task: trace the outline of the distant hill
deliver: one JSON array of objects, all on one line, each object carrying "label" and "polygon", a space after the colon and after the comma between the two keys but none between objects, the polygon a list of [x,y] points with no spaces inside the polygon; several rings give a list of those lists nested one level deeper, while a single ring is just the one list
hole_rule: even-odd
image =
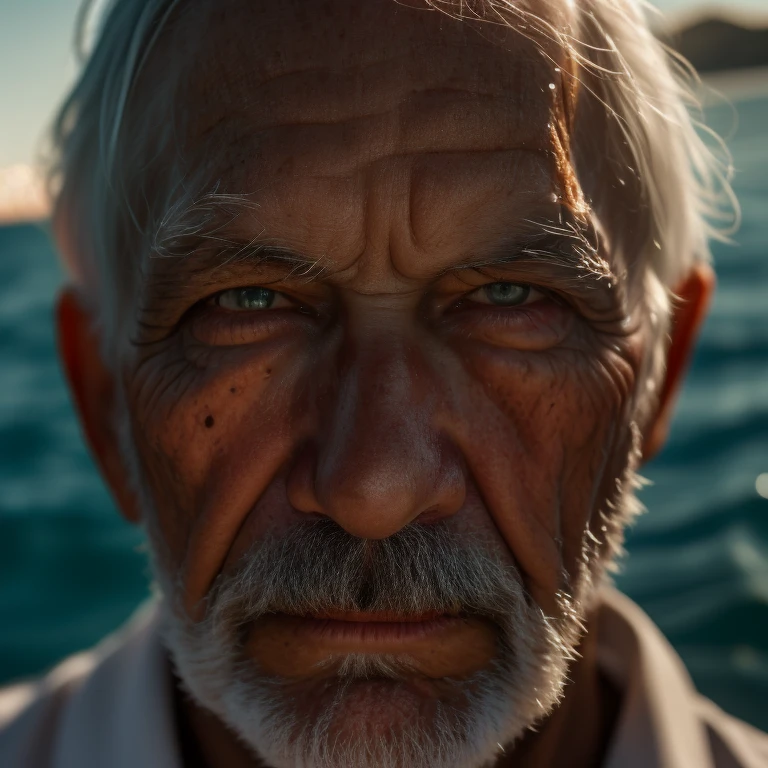
[{"label": "distant hill", "polygon": [[703,73],[727,70],[768,66],[768,26],[750,26],[722,17],[704,17],[691,22],[679,28],[660,35],[662,39],[689,60],[699,72]]}]

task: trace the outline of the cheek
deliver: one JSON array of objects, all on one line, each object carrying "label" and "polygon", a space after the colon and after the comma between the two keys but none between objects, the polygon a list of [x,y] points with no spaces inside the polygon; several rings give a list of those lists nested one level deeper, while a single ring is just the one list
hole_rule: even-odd
[{"label": "cheek", "polygon": [[[176,569],[182,568],[189,597],[202,597],[219,568],[250,509],[290,454],[297,425],[302,419],[302,389],[298,384],[301,353],[291,342],[277,341],[212,351],[193,344],[166,349],[143,361],[133,382],[134,434],[155,506],[158,523]],[[266,529],[273,523],[267,517],[257,522]]]},{"label": "cheek", "polygon": [[563,571],[573,578],[581,561],[585,531],[593,526],[599,531],[600,514],[616,487],[615,479],[623,474],[629,453],[636,366],[629,346],[584,345],[577,349],[555,349],[536,354],[488,348],[468,348],[463,362],[475,384],[470,398],[460,407],[472,416],[456,420],[463,426],[460,440],[488,510],[527,577],[529,589],[542,606],[549,607],[556,590],[563,588]]}]

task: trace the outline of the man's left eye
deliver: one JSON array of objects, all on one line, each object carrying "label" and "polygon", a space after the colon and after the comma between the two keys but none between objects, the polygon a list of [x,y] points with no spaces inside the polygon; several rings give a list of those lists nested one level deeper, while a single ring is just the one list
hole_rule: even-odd
[{"label": "man's left eye", "polygon": [[523,305],[542,298],[542,294],[529,286],[510,282],[494,282],[482,286],[466,296],[466,299],[473,302],[501,307],[513,307]]},{"label": "man's left eye", "polygon": [[213,297],[213,304],[222,308],[232,311],[255,311],[290,306],[290,302],[280,293],[264,287],[239,287],[233,289],[225,290]]}]

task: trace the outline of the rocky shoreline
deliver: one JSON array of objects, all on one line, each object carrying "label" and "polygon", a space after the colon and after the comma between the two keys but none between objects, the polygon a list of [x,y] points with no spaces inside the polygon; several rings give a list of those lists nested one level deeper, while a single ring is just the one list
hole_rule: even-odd
[{"label": "rocky shoreline", "polygon": [[759,22],[724,14],[701,16],[678,26],[674,25],[658,34],[661,39],[685,57],[701,74],[762,67],[768,67],[768,17],[761,18]]}]

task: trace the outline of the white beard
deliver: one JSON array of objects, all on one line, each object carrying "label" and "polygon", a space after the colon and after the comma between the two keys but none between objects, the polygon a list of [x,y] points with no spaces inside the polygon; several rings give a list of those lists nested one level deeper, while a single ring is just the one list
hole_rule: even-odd
[{"label": "white beard", "polygon": [[[261,542],[243,558],[237,571],[217,580],[206,598],[206,619],[193,624],[181,606],[181,585],[159,565],[164,547],[150,497],[143,483],[126,424],[120,438],[150,538],[153,571],[161,597],[164,639],[183,684],[196,703],[217,715],[256,755],[274,768],[477,768],[488,765],[553,710],[561,698],[575,650],[584,631],[583,617],[609,562],[620,547],[623,522],[641,508],[631,491],[636,477],[628,469],[618,500],[612,504],[612,522],[602,559],[586,536],[584,564],[569,594],[558,593],[559,619],[550,618],[526,596],[519,573],[486,549],[469,548],[444,525],[412,526],[378,543],[353,538],[329,520],[302,525],[281,539]],[[495,662],[469,680],[444,682],[461,699],[461,706],[436,702],[429,718],[415,717],[382,732],[371,732],[364,715],[346,706],[357,688],[374,680],[393,689],[410,675],[406,658],[358,653],[336,660],[335,681],[324,691],[326,706],[311,719],[299,716],[288,681],[261,675],[254,661],[242,653],[242,627],[264,613],[282,609],[295,613],[359,607],[360,581],[359,554],[372,548],[379,553],[374,571],[365,576],[374,588],[364,607],[368,610],[424,611],[458,603],[465,609],[492,618],[499,630],[499,654]]]},{"label": "white beard", "polygon": [[[244,560],[238,572],[218,581],[209,594],[206,619],[194,625],[180,609],[175,583],[159,570],[156,575],[163,596],[164,636],[182,681],[197,703],[216,714],[260,757],[275,768],[476,768],[489,762],[558,704],[581,629],[581,622],[565,604],[561,615],[572,617],[570,626],[554,622],[527,601],[518,573],[484,550],[467,548],[445,528],[413,526],[382,542],[365,542],[347,535],[329,520],[300,526],[283,539],[262,541]],[[327,609],[359,607],[361,554],[373,547],[376,573],[366,587],[373,603],[364,605],[367,610],[432,610],[457,601],[465,608],[491,617],[500,630],[499,655],[494,663],[468,680],[443,682],[453,695],[451,702],[433,702],[429,717],[400,718],[386,733],[371,728],[355,704],[362,694],[371,706],[387,708],[389,695],[396,697],[410,674],[407,658],[357,654],[330,660],[336,675],[317,692],[324,704],[321,713],[306,718],[296,712],[295,688],[286,681],[261,675],[254,662],[242,653],[242,627],[263,613],[279,610],[302,613]],[[312,562],[303,572],[289,566],[299,549]]]}]

